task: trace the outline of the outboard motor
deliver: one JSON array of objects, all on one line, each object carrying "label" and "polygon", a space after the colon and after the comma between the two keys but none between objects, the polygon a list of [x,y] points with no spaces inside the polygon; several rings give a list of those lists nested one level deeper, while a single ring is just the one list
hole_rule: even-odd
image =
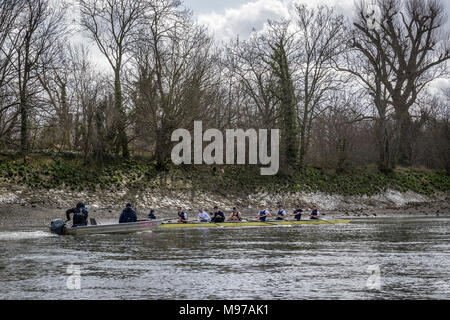
[{"label": "outboard motor", "polygon": [[64,220],[60,219],[58,219],[51,221],[50,230],[53,233],[60,235],[64,235],[65,228],[65,224]]}]

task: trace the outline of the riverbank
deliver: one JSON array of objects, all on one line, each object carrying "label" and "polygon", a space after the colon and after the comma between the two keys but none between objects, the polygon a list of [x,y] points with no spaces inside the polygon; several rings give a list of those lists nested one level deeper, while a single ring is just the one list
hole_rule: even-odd
[{"label": "riverbank", "polygon": [[24,225],[28,226],[47,225],[49,220],[63,216],[66,209],[74,206],[80,200],[92,206],[91,216],[108,221],[115,221],[126,203],[131,202],[143,219],[151,208],[157,209],[160,218],[173,218],[177,206],[181,206],[194,218],[199,207],[206,208],[209,212],[216,205],[228,213],[236,205],[246,216],[253,216],[259,204],[263,203],[274,213],[277,204],[282,203],[290,212],[297,204],[307,210],[314,204],[324,213],[330,216],[355,217],[396,215],[445,215],[450,213],[450,177],[447,173],[415,168],[400,168],[389,174],[380,173],[374,167],[356,168],[344,173],[322,168],[308,168],[303,171],[295,172],[290,176],[260,176],[258,168],[242,166],[190,166],[170,167],[163,171],[157,170],[155,163],[149,160],[118,161],[112,160],[102,165],[86,165],[74,154],[57,155],[39,154],[27,158],[26,163],[13,155],[0,155],[0,226]]}]

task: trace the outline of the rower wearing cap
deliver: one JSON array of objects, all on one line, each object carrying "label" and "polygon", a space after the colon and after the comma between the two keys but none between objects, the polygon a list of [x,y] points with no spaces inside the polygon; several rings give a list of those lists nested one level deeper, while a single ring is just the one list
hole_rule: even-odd
[{"label": "rower wearing cap", "polygon": [[272,216],[268,210],[264,208],[266,207],[265,206],[261,204],[259,207],[260,211],[258,213],[257,217],[261,222],[265,222],[267,217],[271,217]]},{"label": "rower wearing cap", "polygon": [[283,207],[283,205],[279,204],[278,207],[277,217],[276,220],[285,220],[287,218],[287,214]]},{"label": "rower wearing cap", "polygon": [[186,223],[188,222],[188,218],[187,213],[183,212],[181,207],[179,207],[177,208],[178,214],[178,223]]}]

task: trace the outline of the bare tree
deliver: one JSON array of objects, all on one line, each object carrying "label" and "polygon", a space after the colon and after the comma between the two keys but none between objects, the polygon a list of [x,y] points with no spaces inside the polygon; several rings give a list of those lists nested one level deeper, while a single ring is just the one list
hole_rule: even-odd
[{"label": "bare tree", "polygon": [[54,119],[51,120],[51,125],[54,129],[58,138],[58,149],[72,150],[72,142],[71,135],[73,127],[73,123],[71,106],[73,99],[71,90],[71,76],[73,71],[70,70],[67,55],[68,50],[62,42],[58,47],[63,48],[51,64],[41,66],[41,70],[37,76],[45,93],[44,99],[46,106],[51,106],[55,112]]},{"label": "bare tree", "polygon": [[[254,113],[259,124],[255,124],[255,118],[252,122],[253,126],[258,125],[262,128],[270,129],[275,127],[277,116],[277,110],[279,99],[275,93],[276,79],[270,67],[266,62],[270,55],[269,46],[265,40],[264,36],[254,33],[248,41],[239,41],[239,39],[228,44],[226,48],[226,56],[224,61],[224,65],[236,79],[242,93],[248,96],[251,100],[256,109]],[[250,105],[246,107],[250,110]]]},{"label": "bare tree", "polygon": [[299,166],[303,169],[310,142],[310,133],[313,121],[316,117],[326,110],[330,105],[327,101],[328,97],[328,93],[341,88],[342,83],[339,75],[333,70],[333,62],[344,50],[344,19],[342,15],[336,14],[333,8],[325,6],[320,6],[316,9],[310,9],[303,5],[296,5],[296,40],[295,44],[298,54],[298,60],[297,75],[299,83],[297,87],[299,97],[298,110],[298,118],[300,129],[300,141]]},{"label": "bare tree", "polygon": [[[361,120],[375,120],[374,128],[377,142],[378,160],[377,160],[380,171],[387,172],[391,171],[394,166],[392,129],[389,124],[392,116],[392,107],[388,104],[389,94],[382,81],[384,72],[390,72],[390,70],[383,70],[382,56],[388,49],[386,44],[381,42],[379,46],[366,47],[365,51],[373,57],[373,60],[368,61],[366,54],[357,48],[354,43],[364,43],[364,36],[349,27],[346,42],[349,50],[335,59],[337,70],[347,72],[353,76],[350,85],[361,86],[371,98],[365,110],[361,115]],[[364,16],[359,16],[358,19],[365,19],[365,24],[368,28],[373,27],[372,20],[375,13],[367,2],[362,1],[357,5],[359,14],[364,12]],[[372,104],[375,108],[375,112],[372,117]]]},{"label": "bare tree", "polygon": [[11,87],[11,85],[14,79],[13,58],[13,46],[10,37],[11,32],[17,27],[17,20],[23,6],[23,2],[19,0],[0,1],[0,138],[5,144],[9,141],[14,128],[19,117],[19,113],[16,107],[18,102],[14,98],[14,92]]},{"label": "bare tree", "polygon": [[136,46],[134,58],[137,72],[135,76],[136,85],[135,98],[136,111],[142,118],[155,140],[155,151],[159,166],[164,167],[170,153],[171,135],[172,131],[183,126],[193,127],[193,119],[204,118],[208,111],[208,104],[204,99],[209,97],[208,91],[215,83],[214,73],[211,68],[215,65],[215,57],[211,52],[212,41],[204,28],[195,24],[192,20],[191,14],[182,9],[179,3],[167,0],[150,2],[145,29],[141,31],[139,41]]},{"label": "bare tree", "polygon": [[449,42],[448,35],[444,36],[442,32],[445,20],[445,11],[438,0],[404,0],[379,0],[376,2],[380,11],[379,23],[375,27],[368,20],[367,13],[359,7],[359,20],[353,24],[361,37],[354,40],[354,46],[364,54],[372,65],[374,70],[380,69],[381,81],[389,94],[389,102],[394,108],[398,131],[396,141],[397,159],[401,165],[410,165],[412,157],[411,122],[410,108],[414,105],[420,92],[432,81],[447,71],[444,64],[450,57]]},{"label": "bare tree", "polygon": [[50,65],[52,60],[56,58],[57,52],[56,44],[58,40],[63,39],[65,30],[65,7],[60,5],[54,4],[49,0],[24,0],[24,5],[18,17],[18,25],[9,35],[9,40],[13,48],[13,54],[11,58],[14,69],[21,123],[21,128],[20,132],[21,140],[21,153],[25,156],[28,152],[28,136],[29,114],[32,108],[32,99],[40,92],[38,76],[42,66]]},{"label": "bare tree", "polygon": [[145,12],[145,1],[125,0],[80,0],[81,21],[81,25],[93,40],[112,68],[114,73],[114,91],[115,105],[118,117],[116,121],[118,134],[118,138],[117,145],[121,147],[123,158],[129,158],[129,154],[128,139],[126,131],[126,111],[123,104],[122,81],[122,72],[131,51],[133,40],[136,35]]},{"label": "bare tree", "polygon": [[[75,104],[76,108],[75,122],[80,133],[75,136],[80,137],[81,147],[84,157],[84,163],[88,162],[89,154],[96,149],[98,155],[103,152],[103,147],[98,148],[104,143],[101,132],[97,132],[97,127],[109,131],[108,126],[104,127],[104,119],[97,119],[100,122],[96,128],[96,118],[104,118],[104,110],[101,109],[105,102],[101,101],[107,94],[104,77],[98,74],[95,70],[88,50],[84,46],[70,47],[69,54],[69,69],[72,74],[72,78]],[[78,140],[73,141],[78,145]]]}]

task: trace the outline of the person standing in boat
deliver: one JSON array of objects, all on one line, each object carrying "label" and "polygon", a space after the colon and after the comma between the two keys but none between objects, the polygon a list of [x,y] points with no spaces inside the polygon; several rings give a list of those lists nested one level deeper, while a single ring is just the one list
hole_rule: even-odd
[{"label": "person standing in boat", "polygon": [[296,205],[296,208],[291,216],[294,216],[295,220],[300,221],[301,221],[302,217],[304,214],[303,208],[302,210],[299,205]]},{"label": "person standing in boat", "polygon": [[87,225],[88,213],[88,211],[85,206],[83,202],[79,201],[75,208],[68,209],[66,212],[67,221],[71,221],[70,214],[73,214],[73,223],[72,227],[85,226]]},{"label": "person standing in boat", "polygon": [[284,221],[288,216],[286,211],[284,210],[283,205],[279,204],[278,207],[277,217],[276,220],[280,221]]},{"label": "person standing in boat", "polygon": [[266,207],[265,206],[261,204],[259,208],[260,208],[260,210],[257,217],[261,222],[265,222],[267,218],[272,216],[268,210],[264,208]]},{"label": "person standing in boat", "polygon": [[310,219],[313,220],[320,220],[320,213],[316,205],[313,205],[312,207],[312,211],[310,215]]},{"label": "person standing in boat", "polygon": [[148,216],[149,221],[150,220],[156,220],[157,218],[155,215],[156,211],[153,209],[152,208]]},{"label": "person standing in boat", "polygon": [[132,209],[132,205],[129,203],[128,203],[120,216],[119,221],[119,223],[130,223],[137,222],[137,216],[136,212]]},{"label": "person standing in boat", "polygon": [[235,206],[233,209],[233,211],[230,216],[229,215],[228,221],[242,221],[242,215]]},{"label": "person standing in boat", "polygon": [[211,222],[211,218],[209,214],[201,208],[199,210],[198,217],[198,221],[201,222]]},{"label": "person standing in boat", "polygon": [[177,208],[178,214],[178,223],[187,223],[188,221],[188,217],[186,212],[182,211],[182,208],[180,207]]},{"label": "person standing in boat", "polygon": [[219,209],[216,205],[214,208],[214,215],[212,219],[211,218],[211,222],[217,223],[221,223],[225,221],[225,214],[221,211]]}]

